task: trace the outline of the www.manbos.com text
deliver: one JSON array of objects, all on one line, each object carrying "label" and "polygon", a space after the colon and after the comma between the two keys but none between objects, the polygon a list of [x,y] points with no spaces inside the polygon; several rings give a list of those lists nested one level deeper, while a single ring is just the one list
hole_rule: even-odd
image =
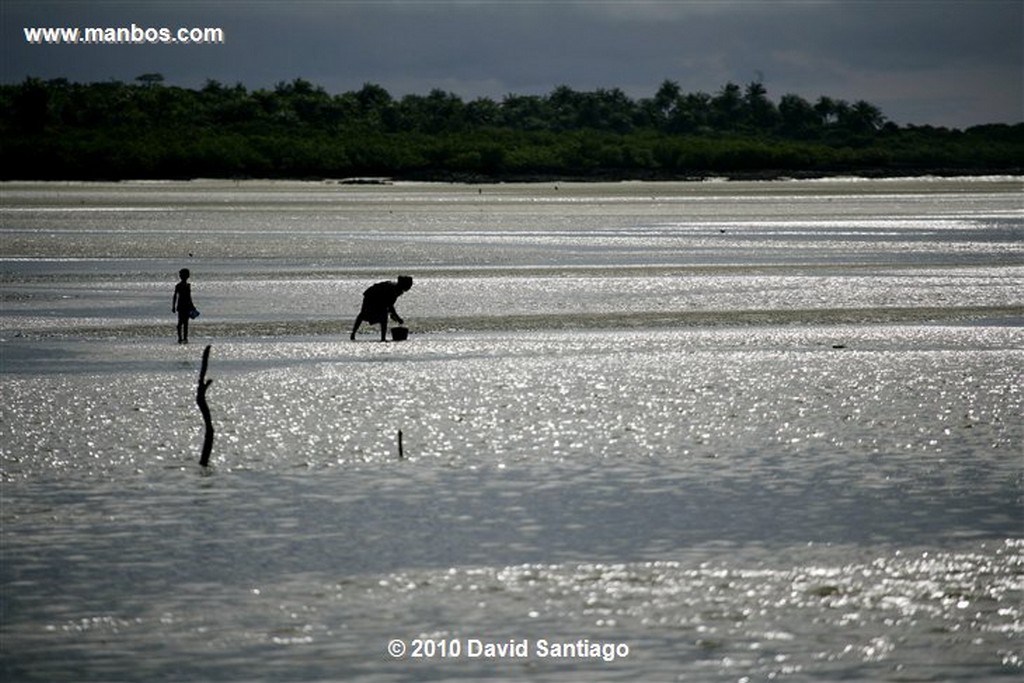
[{"label": "www.manbos.com text", "polygon": [[144,27],[133,23],[129,26],[111,27],[24,27],[23,32],[26,43],[37,45],[118,45],[177,44],[184,45],[223,44],[225,40],[225,30],[220,27],[182,27],[173,29],[168,27]]}]

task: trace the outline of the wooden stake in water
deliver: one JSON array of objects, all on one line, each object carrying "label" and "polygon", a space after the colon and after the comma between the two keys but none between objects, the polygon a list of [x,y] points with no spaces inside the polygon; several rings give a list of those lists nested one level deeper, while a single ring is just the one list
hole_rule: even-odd
[{"label": "wooden stake in water", "polygon": [[209,408],[206,399],[206,391],[213,380],[206,379],[209,356],[212,347],[208,344],[203,351],[201,369],[197,389],[196,402],[201,412],[205,426],[205,433],[201,457],[199,464],[203,467],[207,467],[212,449],[214,434],[214,429]]},{"label": "wooden stake in water", "polygon": [[403,444],[403,435],[400,429],[397,436],[398,442],[398,456],[400,460],[404,459]]}]

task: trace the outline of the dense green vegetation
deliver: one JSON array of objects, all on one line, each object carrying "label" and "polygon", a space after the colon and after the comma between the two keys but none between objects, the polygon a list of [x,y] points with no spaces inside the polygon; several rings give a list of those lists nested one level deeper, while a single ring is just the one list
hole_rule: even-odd
[{"label": "dense green vegetation", "polygon": [[166,86],[160,74],[145,74],[134,83],[110,82],[80,84],[61,79],[0,86],[0,140],[4,179],[102,179],[222,177],[303,178],[389,177],[452,180],[537,179],[547,177],[595,179],[700,177],[706,175],[759,176],[846,173],[876,174],[1020,172],[1024,155],[1024,124],[979,126],[962,131],[926,126],[896,126],[876,106],[821,97],[813,103],[790,93],[773,102],[760,82],[741,87],[730,82],[715,94],[682,92],[676,83],[666,80],[652,97],[633,100],[617,89],[582,92],[563,86],[544,96],[509,95],[499,102],[484,98],[467,102],[442,90],[395,99],[382,87],[369,83],[357,91],[334,95],[302,79],[280,84],[272,90],[252,90],[211,81],[197,90]]}]

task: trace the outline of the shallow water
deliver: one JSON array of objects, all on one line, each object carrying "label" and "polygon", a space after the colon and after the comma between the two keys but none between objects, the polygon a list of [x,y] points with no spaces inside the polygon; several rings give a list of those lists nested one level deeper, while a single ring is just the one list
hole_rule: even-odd
[{"label": "shallow water", "polygon": [[[1020,180],[918,181],[471,187],[419,185],[361,188],[308,183],[7,184],[3,190],[0,288],[3,494],[0,608],[4,680],[864,680],[1017,680],[1024,668],[1024,388],[1022,220]],[[380,345],[371,329],[349,343],[346,330],[363,287],[406,271],[418,281],[398,305],[414,332],[409,342]],[[199,317],[189,346],[174,345],[169,296],[181,264],[192,268]],[[211,468],[196,465],[203,427],[193,400],[203,345],[212,344],[209,398],[217,431]]]}]

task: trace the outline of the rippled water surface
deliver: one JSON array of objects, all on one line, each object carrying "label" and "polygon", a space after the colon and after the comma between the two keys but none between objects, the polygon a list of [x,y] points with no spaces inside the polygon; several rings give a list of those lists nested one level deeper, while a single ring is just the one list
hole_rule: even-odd
[{"label": "rippled water surface", "polygon": [[[1024,219],[1019,178],[745,183],[351,187],[328,183],[5,184],[0,209],[2,548],[0,555],[0,678],[13,681],[344,680],[917,681],[1018,680],[1024,671],[1024,306]],[[347,340],[362,288],[402,272],[417,280],[397,305],[414,333],[406,343],[379,344],[374,329]],[[191,267],[199,316],[188,347],[175,344],[170,298],[178,267]],[[217,429],[211,468],[197,466],[203,427],[194,399],[202,349],[211,344],[209,400]]]}]

